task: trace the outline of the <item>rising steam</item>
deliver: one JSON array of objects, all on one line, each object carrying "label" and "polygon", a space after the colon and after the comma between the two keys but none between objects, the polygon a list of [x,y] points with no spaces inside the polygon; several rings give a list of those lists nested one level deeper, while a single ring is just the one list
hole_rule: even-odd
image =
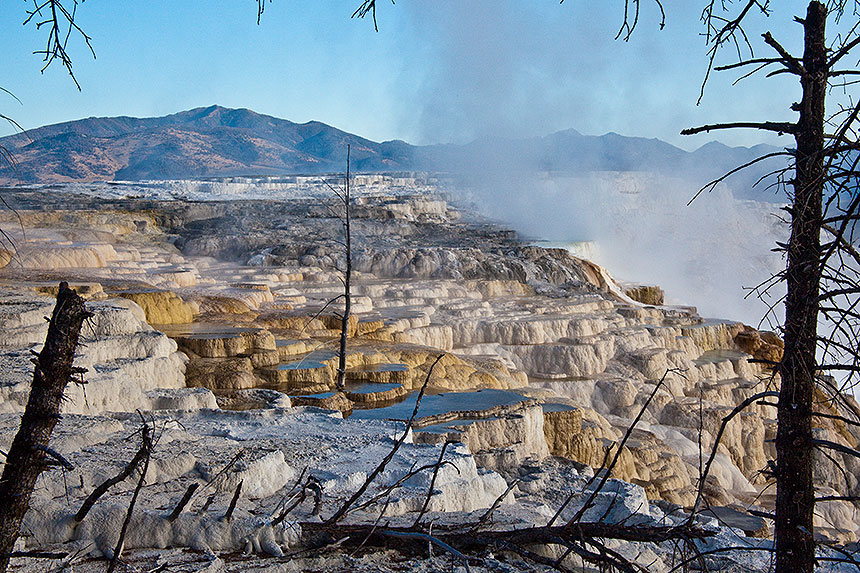
[{"label": "rising steam", "polygon": [[[784,267],[781,256],[771,250],[777,240],[784,241],[787,229],[776,216],[779,204],[736,200],[726,187],[722,186],[686,205],[699,186],[683,179],[642,172],[611,172],[580,174],[568,176],[519,172],[515,175],[474,177],[470,186],[473,200],[490,216],[511,225],[526,237],[557,242],[594,241],[593,258],[620,280],[658,284],[665,290],[668,304],[695,305],[703,316],[740,320],[757,326],[766,314],[768,305],[778,301],[782,294],[777,288],[761,301],[751,290]],[[777,320],[781,315],[781,308],[777,305]]]}]

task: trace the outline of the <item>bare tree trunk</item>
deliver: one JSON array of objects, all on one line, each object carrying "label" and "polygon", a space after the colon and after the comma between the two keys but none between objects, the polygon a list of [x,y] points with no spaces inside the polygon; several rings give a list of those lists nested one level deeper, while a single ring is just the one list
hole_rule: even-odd
[{"label": "bare tree trunk", "polygon": [[825,38],[826,8],[822,3],[814,1],[809,4],[804,24],[805,44],[803,63],[805,71],[801,78],[803,96],[799,107],[800,117],[795,134],[797,149],[791,236],[788,253],[786,313],[784,330],[785,346],[784,356],[779,368],[781,383],[778,411],[777,455],[776,548],[776,573],[813,572],[815,562],[815,545],[813,535],[814,488],[813,478],[812,407],[816,367],[816,346],[820,276],[820,233],[822,218],[824,127],[824,107],[827,77],[827,56]]},{"label": "bare tree trunk", "polygon": [[338,390],[343,390],[345,386],[346,356],[349,321],[351,310],[351,295],[350,291],[352,266],[351,253],[350,208],[350,146],[347,146],[347,163],[344,193],[344,211],[345,251],[346,263],[344,277],[344,310],[341,318],[342,322],[341,327],[339,354],[336,385]]},{"label": "bare tree trunk", "polygon": [[9,564],[9,555],[12,551],[36,481],[45,466],[46,451],[53,430],[58,420],[64,391],[74,372],[73,361],[82,324],[90,314],[86,311],[83,300],[63,282],[60,287],[44,347],[33,361],[35,365],[32,387],[19,429],[12,443],[0,481],[0,573],[5,572]]}]

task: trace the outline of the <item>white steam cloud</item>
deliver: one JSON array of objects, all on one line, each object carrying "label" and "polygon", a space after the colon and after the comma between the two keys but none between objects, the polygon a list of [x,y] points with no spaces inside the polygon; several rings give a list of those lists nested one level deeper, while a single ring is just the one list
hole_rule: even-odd
[{"label": "white steam cloud", "polygon": [[[526,237],[562,243],[584,241],[594,241],[593,259],[604,266],[619,280],[660,285],[666,291],[667,303],[696,306],[703,316],[736,320],[757,326],[766,314],[768,305],[778,301],[782,294],[779,286],[763,301],[749,291],[782,269],[784,264],[780,255],[772,251],[776,241],[784,241],[788,229],[777,217],[779,204],[736,200],[727,188],[720,187],[686,205],[698,187],[679,178],[641,172],[603,172],[569,176],[526,174],[476,177],[471,185],[472,199],[490,216],[511,225]],[[777,305],[777,318],[781,317],[781,306]]]}]

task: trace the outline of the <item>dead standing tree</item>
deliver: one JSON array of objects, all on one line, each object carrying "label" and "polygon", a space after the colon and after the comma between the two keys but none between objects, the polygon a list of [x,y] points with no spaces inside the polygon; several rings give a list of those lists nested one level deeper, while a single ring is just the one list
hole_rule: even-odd
[{"label": "dead standing tree", "polygon": [[37,478],[46,467],[48,457],[58,457],[49,446],[51,435],[60,415],[60,410],[64,392],[73,375],[81,371],[72,365],[83,321],[91,315],[86,309],[83,301],[64,281],[60,287],[44,347],[32,361],[35,365],[32,386],[21,424],[8,453],[0,482],[0,573],[6,571],[23,518],[28,508],[31,495]]},{"label": "dead standing tree", "polygon": [[343,296],[344,302],[344,310],[340,317],[341,321],[341,329],[339,345],[339,352],[336,385],[339,391],[345,389],[346,357],[348,332],[351,309],[351,283],[352,267],[351,244],[350,215],[351,200],[350,195],[350,148],[348,144],[345,179],[342,193],[335,192],[343,204],[343,215],[341,219],[344,233],[345,265],[343,280],[344,292]]},{"label": "dead standing tree", "polygon": [[[749,47],[749,56],[729,65],[712,67],[716,70],[753,69],[747,76],[763,70],[769,75],[791,74],[798,78],[803,93],[800,101],[790,105],[800,118],[793,122],[742,122],[707,125],[683,131],[686,135],[721,129],[750,128],[793,136],[797,147],[785,151],[791,161],[786,186],[790,196],[788,210],[791,233],[788,244],[782,246],[787,255],[787,270],[775,279],[786,282],[785,317],[782,328],[785,345],[783,359],[776,365],[781,381],[778,408],[776,483],[777,487],[775,531],[777,573],[814,571],[815,563],[813,467],[815,448],[832,448],[832,444],[813,438],[814,403],[821,400],[848,404],[844,393],[858,367],[857,331],[860,258],[854,246],[853,231],[859,215],[857,189],[858,163],[857,120],[860,105],[852,96],[853,76],[860,75],[860,70],[836,68],[860,43],[860,21],[849,23],[829,46],[825,32],[828,19],[839,25],[849,1],[809,2],[805,16],[794,18],[803,28],[804,44],[802,56],[794,56],[768,31],[761,36],[774,55],[766,58],[755,58],[743,25],[750,12],[770,13],[769,1],[748,0],[736,14],[724,15],[712,0],[703,13],[711,49],[711,67],[721,46]],[[848,373],[841,387],[822,375],[832,371]],[[826,116],[825,105],[833,99],[838,111]]]},{"label": "dead standing tree", "polygon": [[343,187],[336,187],[325,181],[326,185],[337,198],[342,206],[342,214],[329,207],[329,213],[341,223],[344,239],[335,241],[344,248],[344,264],[342,282],[344,289],[343,293],[327,301],[314,318],[322,314],[325,309],[342,298],[344,302],[343,312],[334,312],[335,316],[340,320],[341,325],[338,350],[338,364],[336,372],[336,388],[340,391],[345,390],[346,358],[351,310],[351,290],[352,268],[351,235],[351,198],[350,145],[347,146],[346,168]]}]

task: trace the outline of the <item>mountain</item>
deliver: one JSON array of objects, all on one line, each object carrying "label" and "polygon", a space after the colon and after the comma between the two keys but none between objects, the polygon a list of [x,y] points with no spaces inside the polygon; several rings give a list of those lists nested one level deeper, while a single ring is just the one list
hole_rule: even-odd
[{"label": "mountain", "polygon": [[410,160],[411,147],[401,142],[377,143],[315,121],[300,124],[245,110],[211,106],[156,118],[91,118],[43,127],[0,139],[0,144],[15,154],[17,170],[14,174],[8,169],[0,172],[0,178],[10,181],[42,182],[158,179],[341,171],[345,161],[346,145],[351,144],[354,169],[361,171],[403,170]]},{"label": "mountain", "polygon": [[[347,143],[351,146],[352,169],[357,172],[426,170],[479,175],[486,170],[503,171],[583,172],[588,171],[652,171],[689,177],[702,184],[737,166],[775,149],[764,146],[730,148],[714,141],[691,153],[657,139],[626,137],[613,133],[597,136],[585,136],[572,129],[542,137],[521,139],[485,138],[463,145],[414,146],[402,141],[375,142],[316,121],[300,124],[246,110],[210,106],[155,118],[91,118],[42,127],[0,139],[0,145],[13,152],[17,167],[0,169],[0,183],[163,179],[332,172],[343,171]],[[772,160],[729,181],[736,196],[761,198],[759,192],[749,192],[751,184],[775,165]]]}]

